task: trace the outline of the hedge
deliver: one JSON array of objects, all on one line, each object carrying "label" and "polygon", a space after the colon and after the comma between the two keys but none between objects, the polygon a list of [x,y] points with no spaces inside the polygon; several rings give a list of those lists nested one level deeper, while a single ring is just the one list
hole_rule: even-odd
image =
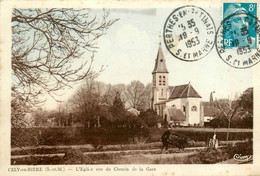
[{"label": "hedge", "polygon": [[[150,128],[95,128],[73,127],[57,127],[55,128],[26,128],[21,130],[13,128],[11,129],[12,147],[16,147],[17,145],[21,146],[44,145],[50,145],[54,146],[59,145],[76,145],[91,144],[95,146],[101,145],[114,144],[144,143],[145,142],[156,142],[160,141],[161,136],[166,129]],[[202,132],[194,131],[188,131],[174,130],[173,133],[181,134],[188,137],[192,140],[197,141],[203,141],[207,142],[213,136],[213,132],[201,131]],[[254,137],[252,132],[231,132],[229,136],[229,140],[243,140]],[[217,138],[220,140],[226,140],[226,132],[217,132]],[[34,139],[39,139],[38,141]]]}]

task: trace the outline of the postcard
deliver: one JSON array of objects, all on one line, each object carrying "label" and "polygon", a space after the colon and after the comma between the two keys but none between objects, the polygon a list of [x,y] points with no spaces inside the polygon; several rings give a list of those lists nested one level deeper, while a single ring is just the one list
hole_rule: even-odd
[{"label": "postcard", "polygon": [[1,73],[0,126],[0,172],[4,175],[146,175],[152,176],[199,175],[259,175],[259,132],[258,128],[260,77],[260,38],[259,3],[252,1],[158,1],[2,1],[0,6],[1,28],[0,35],[1,49],[0,69]]}]

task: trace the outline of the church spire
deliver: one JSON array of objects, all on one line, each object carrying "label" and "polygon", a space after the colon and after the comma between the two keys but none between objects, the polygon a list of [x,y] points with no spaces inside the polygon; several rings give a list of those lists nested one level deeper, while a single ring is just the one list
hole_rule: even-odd
[{"label": "church spire", "polygon": [[154,74],[155,73],[168,73],[168,71],[166,67],[166,63],[163,55],[161,44],[161,41],[159,44],[159,48],[157,56],[155,65],[154,69],[152,73]]}]

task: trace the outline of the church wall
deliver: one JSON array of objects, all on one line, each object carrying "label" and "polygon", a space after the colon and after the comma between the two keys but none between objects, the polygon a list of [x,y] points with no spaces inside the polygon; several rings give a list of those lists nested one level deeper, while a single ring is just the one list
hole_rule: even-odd
[{"label": "church wall", "polygon": [[189,108],[187,109],[187,113],[189,113],[189,124],[200,124],[201,120],[201,98],[188,98],[189,104]]},{"label": "church wall", "polygon": [[[189,114],[187,113],[188,103],[187,99],[185,98],[178,98],[166,103],[166,105],[168,108],[171,107],[175,106],[177,108],[175,109],[179,109],[185,114],[186,118],[186,121],[182,122],[181,125],[186,126],[188,125]],[[185,107],[185,111],[184,113],[184,108],[182,107]],[[169,119],[170,121],[170,116]],[[169,114],[168,115],[169,117]]]},{"label": "church wall", "polygon": [[167,108],[168,107],[172,107],[174,105],[177,109],[181,109],[183,102],[183,100],[179,99],[175,99],[171,101],[166,103]]},{"label": "church wall", "polygon": [[[190,125],[199,124],[201,123],[201,98],[180,98],[176,99],[166,103],[167,108],[168,107],[172,107],[174,104],[176,108],[182,110],[184,113],[184,106],[185,108],[186,121],[182,123],[185,125],[192,124]],[[193,110],[194,106],[196,107],[196,112],[194,108]]]}]

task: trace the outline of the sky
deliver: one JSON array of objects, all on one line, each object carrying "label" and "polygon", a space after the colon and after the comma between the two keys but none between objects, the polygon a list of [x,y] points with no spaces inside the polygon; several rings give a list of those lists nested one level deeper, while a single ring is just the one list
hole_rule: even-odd
[{"label": "sky", "polygon": [[[171,55],[165,46],[162,37],[163,29],[166,19],[174,9],[111,9],[110,18],[119,18],[119,20],[108,29],[105,35],[101,37],[98,41],[99,48],[94,61],[94,69],[97,70],[103,65],[105,69],[96,80],[106,83],[115,84],[121,83],[128,84],[134,80],[138,80],[145,84],[152,82],[152,73],[159,46],[159,42],[161,41],[164,56],[166,60],[167,68],[169,72],[169,85],[172,86],[190,83],[202,97],[202,101],[209,101],[210,92],[215,91],[214,98],[232,98],[237,94],[241,93],[249,87],[253,87],[253,72],[252,68],[244,69],[236,69],[226,64],[218,55],[215,46],[207,56],[197,61],[191,62],[186,62],[178,59]],[[221,22],[221,10],[217,9],[205,9],[213,19],[217,30]],[[56,107],[57,103],[49,97],[45,105],[47,109],[52,109]],[[76,89],[76,85],[73,89],[66,92],[63,97],[64,100],[68,99]]]}]

